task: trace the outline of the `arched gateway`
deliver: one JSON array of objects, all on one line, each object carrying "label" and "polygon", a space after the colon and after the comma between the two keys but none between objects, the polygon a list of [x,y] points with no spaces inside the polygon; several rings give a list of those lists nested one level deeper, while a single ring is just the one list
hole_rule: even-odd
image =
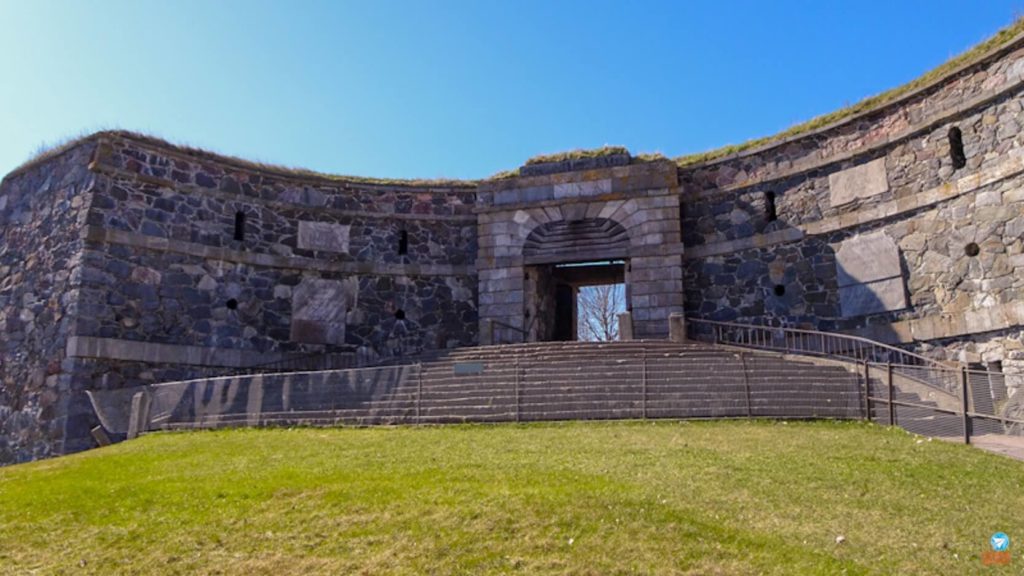
[{"label": "arched gateway", "polygon": [[580,287],[597,284],[622,283],[626,285],[626,307],[630,314],[633,335],[638,338],[659,338],[667,336],[669,314],[682,312],[682,252],[677,171],[671,162],[630,164],[627,156],[615,162],[600,158],[601,168],[580,160],[524,167],[522,177],[513,180],[493,182],[479,196],[479,249],[477,262],[482,343],[563,340],[576,339],[576,293]]}]

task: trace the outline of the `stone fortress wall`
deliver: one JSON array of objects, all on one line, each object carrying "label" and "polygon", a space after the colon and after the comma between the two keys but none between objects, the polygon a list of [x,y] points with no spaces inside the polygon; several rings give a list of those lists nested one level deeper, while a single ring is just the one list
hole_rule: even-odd
[{"label": "stone fortress wall", "polygon": [[1024,39],[1018,37],[907,95],[821,128],[714,160],[684,165],[617,154],[526,165],[515,177],[476,182],[385,182],[286,171],[188,149],[124,132],[97,133],[7,176],[0,185],[0,437],[0,464],[75,451],[93,445],[89,429],[97,423],[83,391],[229,373],[286,358],[319,353],[348,354],[370,363],[427,351],[508,341],[549,339],[551,331],[536,320],[550,316],[549,277],[556,264],[600,260],[622,261],[635,337],[666,337],[669,314],[850,332],[951,359],[1024,374],[1024,162],[1021,103],[1024,92]]},{"label": "stone fortress wall", "polygon": [[966,362],[1002,362],[1004,370],[1024,372],[1021,326],[1024,321],[1024,160],[1021,105],[1024,76],[1024,52],[1017,41],[897,102],[811,134],[707,164],[681,169],[683,220],[685,308],[689,316],[806,327],[855,333],[886,342],[910,345],[933,355]]},{"label": "stone fortress wall", "polygon": [[0,463],[89,448],[95,415],[83,391],[223,374],[289,357],[323,353],[348,354],[370,362],[432,349],[474,345],[477,340],[474,190],[468,185],[434,186],[388,185],[291,176],[237,166],[227,159],[199,158],[145,139],[109,134],[90,138],[52,159],[6,178],[2,190],[4,229],[0,260],[3,272],[0,321],[6,332],[0,401]]}]

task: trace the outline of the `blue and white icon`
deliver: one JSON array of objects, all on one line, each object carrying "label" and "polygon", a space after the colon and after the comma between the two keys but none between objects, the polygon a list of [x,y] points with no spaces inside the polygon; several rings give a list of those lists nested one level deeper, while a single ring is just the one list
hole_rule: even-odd
[{"label": "blue and white icon", "polygon": [[1002,552],[1007,550],[1010,545],[1010,539],[1006,533],[998,532],[991,536],[990,541],[993,550],[997,552]]}]

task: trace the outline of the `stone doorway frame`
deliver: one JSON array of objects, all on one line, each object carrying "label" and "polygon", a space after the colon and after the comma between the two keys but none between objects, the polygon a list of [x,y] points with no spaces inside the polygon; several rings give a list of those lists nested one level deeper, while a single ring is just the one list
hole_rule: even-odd
[{"label": "stone doorway frame", "polygon": [[[481,344],[528,342],[525,309],[527,267],[544,263],[620,260],[629,261],[627,309],[631,310],[635,338],[667,338],[669,331],[669,315],[683,313],[683,282],[680,204],[677,169],[671,161],[658,161],[597,169],[512,178],[483,184],[478,193],[478,252],[479,308]],[[557,244],[539,249],[530,241],[540,227],[547,226],[549,232],[580,228],[580,222],[598,221],[617,241],[599,242],[589,251],[571,242],[558,246],[565,236],[558,234],[543,235],[546,240],[555,240]],[[625,233],[625,239],[618,237],[620,227]]]}]

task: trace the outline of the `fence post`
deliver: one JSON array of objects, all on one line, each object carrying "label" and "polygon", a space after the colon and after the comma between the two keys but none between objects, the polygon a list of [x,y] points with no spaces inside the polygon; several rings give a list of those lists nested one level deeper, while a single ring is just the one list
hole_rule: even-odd
[{"label": "fence post", "polygon": [[647,352],[645,347],[642,351],[642,376],[641,387],[642,397],[641,401],[642,413],[642,419],[647,419]]},{"label": "fence post", "polygon": [[889,425],[891,426],[895,425],[895,416],[894,395],[893,368],[891,361],[887,362],[887,375],[888,397]]},{"label": "fence post", "polygon": [[152,397],[149,389],[145,388],[133,395],[131,403],[131,409],[127,434],[128,440],[136,438],[142,433],[146,432],[149,428]]},{"label": "fence post", "polygon": [[865,361],[864,364],[864,403],[865,417],[868,421],[872,421],[871,414],[870,389],[870,367],[869,363]]},{"label": "fence post", "polygon": [[969,396],[968,375],[966,366],[961,366],[961,371],[960,375],[961,383],[962,405],[962,420],[964,439],[965,444],[970,444],[971,428],[971,421],[968,413],[969,409]]},{"label": "fence post", "polygon": [[520,423],[520,362],[518,357],[516,357],[514,365],[514,370],[515,374],[514,379],[514,390],[515,412],[515,421]]},{"label": "fence post", "polygon": [[421,407],[422,385],[422,371],[423,369],[422,362],[417,364],[417,390],[415,412],[415,418],[417,424],[421,423]]},{"label": "fence post", "polygon": [[738,355],[741,362],[743,373],[743,380],[746,405],[747,417],[752,418],[752,408],[751,393],[749,377],[749,373],[746,360],[746,354],[740,351]]}]

